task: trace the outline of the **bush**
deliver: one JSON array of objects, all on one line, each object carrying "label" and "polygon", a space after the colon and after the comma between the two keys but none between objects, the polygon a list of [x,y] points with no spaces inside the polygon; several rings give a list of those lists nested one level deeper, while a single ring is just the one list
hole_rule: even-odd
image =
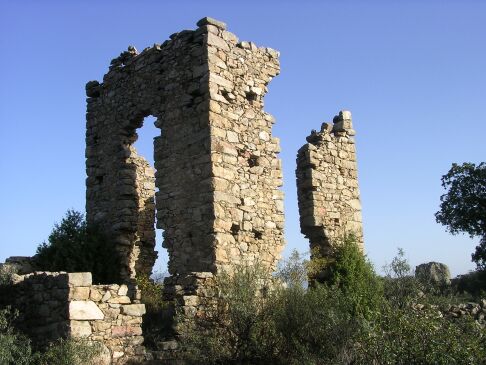
[{"label": "bush", "polygon": [[216,284],[220,291],[214,308],[209,308],[206,315],[186,327],[183,339],[186,359],[195,364],[305,364],[312,365],[338,363],[347,363],[351,357],[355,339],[362,330],[364,318],[376,312],[382,292],[381,285],[371,266],[352,239],[346,240],[334,252],[334,259],[328,262],[329,282],[315,285],[307,290],[305,280],[309,264],[295,251],[289,260],[280,266],[277,278],[284,282],[284,286],[269,282],[269,273],[257,266],[238,267],[233,275],[222,274],[217,277]]},{"label": "bush", "polygon": [[97,356],[101,354],[102,347],[99,344],[76,340],[59,340],[51,344],[47,349],[37,352],[32,352],[31,341],[25,336],[17,332],[12,324],[19,313],[8,307],[0,310],[0,365],[81,365],[88,364]]},{"label": "bush", "polygon": [[323,269],[326,273],[324,283],[330,287],[337,288],[342,291],[352,306],[354,315],[361,315],[368,318],[377,310],[383,295],[383,289],[381,281],[377,276],[371,263],[363,253],[357,244],[354,235],[348,235],[341,240],[332,250],[330,255],[332,259],[326,261],[319,257],[311,259],[311,266],[313,260],[318,260],[325,263]]},{"label": "bush", "polygon": [[486,297],[486,270],[482,271],[476,270],[477,271],[472,271],[467,274],[461,275],[451,280],[451,284],[454,291],[458,293],[472,296],[472,299],[478,299]]},{"label": "bush", "polygon": [[32,365],[83,365],[92,363],[93,360],[102,353],[102,346],[97,343],[91,343],[86,341],[69,339],[71,340],[63,340],[61,339],[52,344],[42,353],[38,353],[33,358]]},{"label": "bush", "polygon": [[209,306],[204,317],[199,318],[192,322],[182,322],[183,338],[183,347],[186,360],[191,364],[266,364],[271,359],[274,352],[274,337],[267,304],[272,298],[272,294],[267,289],[269,274],[257,266],[238,266],[232,275],[225,273],[218,275],[215,283],[219,290],[219,295],[213,306]]},{"label": "bush", "polygon": [[305,364],[310,365],[348,363],[355,336],[361,331],[362,320],[357,316],[353,316],[354,307],[352,301],[341,291],[323,284],[319,284],[315,287],[307,290],[303,288],[293,287],[281,291],[268,309],[271,314],[272,325],[276,334],[274,358],[268,363],[296,365]]},{"label": "bush", "polygon": [[[483,364],[486,357],[486,333],[469,318],[453,319],[443,317],[436,307],[428,302],[437,300],[435,296],[422,295],[418,284],[410,274],[410,267],[401,249],[387,269],[387,275],[384,281],[384,289],[372,266],[351,239],[335,249],[333,260],[326,260],[326,281],[307,288],[303,279],[309,264],[296,252],[282,267],[277,275],[286,285],[269,285],[267,272],[254,267],[239,267],[234,275],[220,275],[216,281],[221,289],[214,308],[209,308],[205,316],[187,325],[182,340],[186,358],[191,364],[269,364],[278,365],[365,364]],[[419,300],[423,306],[413,306]]]},{"label": "bush", "polygon": [[12,325],[12,321],[16,318],[17,313],[9,308],[0,309],[0,365],[27,365],[31,364],[32,358],[32,353],[29,339],[15,331]]},{"label": "bush", "polygon": [[403,249],[399,248],[398,251],[397,256],[395,256],[390,264],[384,266],[385,276],[383,280],[384,286],[384,295],[388,302],[393,306],[399,308],[405,308],[418,299],[422,293],[423,288],[415,277],[412,272],[411,267],[406,259]]},{"label": "bush", "polygon": [[0,287],[11,284],[13,275],[17,273],[14,267],[8,264],[0,264]]},{"label": "bush", "polygon": [[473,365],[485,364],[486,354],[486,331],[477,327],[472,319],[465,318],[457,320],[444,319],[437,310],[427,307],[421,311],[417,311],[410,308],[398,308],[384,302],[381,313],[370,325],[369,331],[359,339],[359,346],[355,353],[355,364],[394,364],[398,365],[419,364],[469,364]]},{"label": "bush", "polygon": [[56,224],[48,239],[48,243],[44,242],[37,247],[37,252],[34,258],[34,265],[40,270],[47,271],[92,272],[94,283],[114,283],[119,281],[119,257],[113,244],[107,240],[97,227],[88,226],[82,213],[70,209],[62,220],[60,224]]},{"label": "bush", "polygon": [[136,278],[137,285],[141,292],[141,302],[145,304],[146,308],[146,313],[144,314],[142,323],[144,336],[144,342],[145,346],[155,349],[157,348],[157,343],[166,339],[173,338],[173,314],[169,307],[168,303],[163,300],[163,284],[156,280],[151,279],[146,275],[141,275]]},{"label": "bush", "polygon": [[[440,306],[444,307],[460,299],[430,287],[424,287],[413,275],[409,264],[402,249],[399,249],[397,255],[390,264],[385,266],[384,291],[386,300],[381,303],[380,314],[370,321],[368,327],[357,341],[358,345],[355,352],[355,362],[361,364],[483,364],[486,354],[486,331],[478,327],[471,318],[463,318],[455,320],[444,318],[438,309]],[[420,304],[421,310],[416,310],[418,304]]]}]

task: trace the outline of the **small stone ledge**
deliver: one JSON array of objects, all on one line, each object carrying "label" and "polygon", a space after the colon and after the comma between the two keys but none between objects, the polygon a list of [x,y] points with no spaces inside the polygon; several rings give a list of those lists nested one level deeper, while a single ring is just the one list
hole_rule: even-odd
[{"label": "small stone ledge", "polygon": [[195,24],[199,27],[201,27],[207,25],[212,25],[224,30],[226,29],[226,23],[222,22],[210,17],[205,17],[201,19]]}]

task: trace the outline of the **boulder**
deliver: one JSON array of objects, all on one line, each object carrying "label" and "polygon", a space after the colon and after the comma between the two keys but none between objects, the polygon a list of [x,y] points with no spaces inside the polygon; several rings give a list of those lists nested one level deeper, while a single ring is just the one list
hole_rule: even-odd
[{"label": "boulder", "polygon": [[425,284],[440,285],[450,285],[451,281],[451,277],[450,272],[448,266],[442,263],[434,262],[431,262],[418,265],[415,270],[415,277],[421,282]]}]

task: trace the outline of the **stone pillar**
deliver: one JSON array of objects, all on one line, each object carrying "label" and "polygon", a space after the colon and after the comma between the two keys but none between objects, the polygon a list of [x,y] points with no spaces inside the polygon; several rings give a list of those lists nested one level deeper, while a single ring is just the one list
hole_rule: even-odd
[{"label": "stone pillar", "polygon": [[334,117],[333,124],[323,123],[319,132],[313,130],[311,134],[306,138],[308,143],[299,149],[297,157],[297,168],[296,172],[301,232],[309,239],[311,251],[317,251],[321,254],[326,255],[330,253],[330,248],[347,234],[354,234],[359,245],[363,248],[363,238],[360,196],[357,175],[357,167],[355,145],[353,138],[355,134],[352,124],[351,113],[347,111],[340,111],[338,115]]},{"label": "stone pillar", "polygon": [[88,106],[87,121],[87,217],[89,222],[101,224],[116,243],[124,262],[121,273],[124,278],[132,278],[139,273],[150,273],[155,256],[153,252],[153,215],[152,196],[154,189],[149,168],[133,147],[137,130],[146,115],[154,115],[161,132],[154,142],[157,227],[164,230],[164,245],[169,253],[169,277],[166,282],[167,298],[180,297],[183,306],[197,307],[195,298],[184,300],[183,296],[200,296],[197,288],[221,270],[226,270],[239,263],[259,263],[271,269],[275,267],[284,243],[283,232],[283,203],[281,163],[278,158],[279,140],[270,133],[275,119],[263,110],[263,98],[270,80],[279,73],[278,52],[247,42],[239,42],[235,35],[227,31],[225,23],[205,17],[197,23],[199,28],[174,34],[161,45],[155,45],[139,53],[132,47],[112,61],[110,70],[101,83],[94,81],[87,83]]}]

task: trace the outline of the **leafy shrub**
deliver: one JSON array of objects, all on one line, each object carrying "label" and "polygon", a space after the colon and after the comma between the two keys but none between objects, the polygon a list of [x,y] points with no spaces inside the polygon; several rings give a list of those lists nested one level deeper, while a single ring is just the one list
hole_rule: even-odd
[{"label": "leafy shrub", "polygon": [[388,303],[384,303],[380,315],[370,325],[369,331],[359,339],[359,346],[355,353],[355,364],[392,364],[397,365],[420,364],[467,364],[474,365],[485,364],[486,354],[486,330],[478,328],[472,319],[466,318],[455,320],[444,319],[437,310],[427,307],[421,311],[417,311],[410,308],[398,308]]},{"label": "leafy shrub", "polygon": [[39,353],[34,356],[32,364],[39,365],[83,365],[92,363],[93,360],[102,353],[102,346],[98,343],[92,343],[87,341],[70,339],[65,341],[61,339],[49,346],[43,353]]},{"label": "leafy shrub", "polygon": [[288,260],[281,260],[278,266],[277,278],[283,282],[286,286],[291,287],[297,286],[298,287],[306,287],[307,285],[309,268],[310,262],[303,257],[297,250],[293,250]]},{"label": "leafy shrub", "polygon": [[[209,309],[206,316],[187,326],[182,339],[186,357],[193,364],[271,364],[275,365],[368,364],[485,364],[486,354],[486,333],[469,318],[451,319],[442,317],[436,306],[430,304],[438,299],[433,295],[423,295],[410,273],[410,267],[401,249],[387,269],[387,276],[384,280],[385,292],[371,265],[351,241],[336,249],[333,260],[327,260],[327,283],[316,283],[307,289],[302,278],[306,276],[307,263],[297,252],[281,267],[277,276],[287,285],[268,285],[268,274],[253,267],[239,267],[234,276],[222,275],[217,278],[221,290],[214,307]],[[414,305],[423,302],[421,311]]]},{"label": "leafy shrub", "polygon": [[330,255],[332,259],[328,260],[323,268],[326,273],[324,283],[329,286],[337,288],[342,291],[352,305],[354,314],[369,317],[377,310],[378,306],[382,299],[383,293],[382,283],[375,273],[373,266],[363,253],[357,244],[354,235],[347,235],[340,242],[333,247]]},{"label": "leafy shrub", "polygon": [[160,281],[154,280],[145,275],[139,275],[136,279],[137,285],[141,292],[141,302],[145,304],[146,310],[142,323],[145,342],[144,342],[145,346],[156,349],[157,347],[157,342],[173,337],[173,314],[167,302],[164,301],[163,296],[163,285]]},{"label": "leafy shrub", "polygon": [[405,257],[403,249],[399,248],[398,251],[397,256],[395,256],[390,264],[384,266],[385,276],[383,281],[384,285],[384,293],[385,297],[390,303],[392,305],[399,308],[403,308],[408,306],[419,298],[422,293],[423,288],[413,274],[410,265]]},{"label": "leafy shrub", "polygon": [[237,267],[233,274],[221,273],[216,279],[216,285],[219,290],[219,296],[213,306],[209,306],[204,317],[196,319],[196,321],[183,323],[183,344],[186,360],[192,364],[266,364],[274,352],[274,337],[267,304],[272,298],[271,291],[265,290],[269,275],[257,265]]},{"label": "leafy shrub", "polygon": [[486,297],[486,270],[482,271],[476,270],[460,276],[451,280],[452,287],[457,293],[470,295],[474,299],[478,299]]},{"label": "leafy shrub", "polygon": [[30,365],[32,356],[30,344],[30,340],[26,337],[16,332],[12,325],[12,321],[16,318],[17,313],[9,308],[0,309],[0,365]]},{"label": "leafy shrub", "polygon": [[2,286],[9,285],[11,282],[12,276],[17,273],[16,272],[15,268],[13,266],[6,264],[0,264],[0,287]]},{"label": "leafy shrub", "polygon": [[156,312],[162,308],[166,306],[166,304],[163,300],[163,284],[155,281],[151,279],[146,275],[139,275],[136,279],[136,283],[141,292],[141,301],[145,304],[147,311]]},{"label": "leafy shrub", "polygon": [[186,359],[195,364],[301,364],[316,365],[326,363],[346,363],[350,360],[356,336],[361,332],[365,317],[375,312],[381,295],[381,285],[372,268],[353,240],[348,240],[336,249],[334,258],[327,268],[330,273],[330,282],[315,285],[307,290],[305,280],[309,264],[297,252],[293,253],[288,261],[281,265],[277,277],[284,282],[285,286],[269,282],[269,273],[257,266],[238,267],[233,275],[221,274],[215,279],[220,292],[213,308],[209,308],[206,315],[186,327],[183,339]]},{"label": "leafy shrub", "polygon": [[119,281],[119,257],[112,243],[106,239],[97,227],[89,226],[81,213],[70,209],[62,220],[60,224],[56,224],[49,237],[47,242],[40,244],[37,248],[37,252],[34,258],[34,264],[38,269],[46,271],[91,272],[95,283],[113,283]]},{"label": "leafy shrub", "polygon": [[0,310],[0,365],[80,365],[89,364],[96,356],[100,355],[102,348],[100,344],[77,340],[60,340],[53,343],[46,349],[36,352],[32,352],[31,341],[25,336],[17,332],[12,324],[18,313],[10,308],[5,308]]},{"label": "leafy shrub", "polygon": [[271,314],[270,318],[276,335],[276,348],[273,359],[268,363],[296,365],[305,364],[309,365],[347,363],[350,357],[355,336],[361,331],[362,319],[353,315],[354,305],[342,291],[319,283],[316,287],[308,289],[293,287],[281,291],[268,309]]}]

